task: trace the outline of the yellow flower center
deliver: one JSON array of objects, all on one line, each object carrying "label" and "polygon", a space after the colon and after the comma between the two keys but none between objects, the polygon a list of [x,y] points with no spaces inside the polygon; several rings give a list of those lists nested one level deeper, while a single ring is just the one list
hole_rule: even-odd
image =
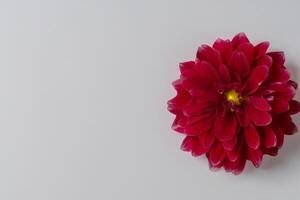
[{"label": "yellow flower center", "polygon": [[228,101],[234,104],[235,105],[240,105],[241,102],[240,101],[241,99],[237,92],[234,90],[230,90],[225,93],[225,94],[227,101]]}]

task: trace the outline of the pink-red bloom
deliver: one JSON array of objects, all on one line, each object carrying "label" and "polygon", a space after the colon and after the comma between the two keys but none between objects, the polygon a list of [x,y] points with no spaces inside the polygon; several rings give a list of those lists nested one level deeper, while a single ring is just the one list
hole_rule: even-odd
[{"label": "pink-red bloom", "polygon": [[275,156],[283,144],[285,135],[291,135],[298,131],[290,116],[300,111],[300,103],[294,100],[297,83],[290,79],[290,74],[284,64],[285,62],[284,52],[267,52],[270,42],[263,42],[253,46],[244,33],[239,33],[231,40],[216,39],[212,47],[204,44],[198,49],[195,61],[189,61],[180,64],[180,78],[172,83],[178,94],[168,102],[168,110],[176,116],[172,128],[186,136],[181,145],[182,150],[191,152],[193,156],[199,156],[205,154],[208,159],[211,168],[216,169],[223,167],[226,171],[238,174],[243,171],[246,160],[251,161],[255,167],[259,167],[264,154]]}]

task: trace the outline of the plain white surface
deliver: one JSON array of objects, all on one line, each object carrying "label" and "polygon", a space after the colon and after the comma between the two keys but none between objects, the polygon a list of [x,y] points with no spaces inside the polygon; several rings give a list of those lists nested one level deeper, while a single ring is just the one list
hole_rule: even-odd
[{"label": "plain white surface", "polygon": [[0,5],[0,172],[0,199],[7,200],[93,200],[128,199],[132,200],[149,199],[228,199],[232,200],[289,199],[298,199],[300,184],[300,140],[299,135],[288,137],[278,157],[272,159],[265,157],[261,168],[255,170],[252,166],[248,165],[244,174],[236,176],[220,171],[215,173],[209,170],[206,159],[198,159],[178,149],[183,137],[170,129],[174,116],[166,111],[166,101],[175,95],[170,83],[179,76],[178,62],[194,59],[197,47],[203,43],[212,43],[217,37],[228,38],[243,30],[254,43],[265,40],[271,41],[271,50],[285,50],[288,66],[293,73],[294,78],[300,77],[296,66],[300,66],[300,36],[299,20],[300,0],[282,1],[268,0],[234,1],[200,0],[188,1],[172,0],[168,1],[158,0],[143,1],[139,0],[26,0],[1,0]]}]

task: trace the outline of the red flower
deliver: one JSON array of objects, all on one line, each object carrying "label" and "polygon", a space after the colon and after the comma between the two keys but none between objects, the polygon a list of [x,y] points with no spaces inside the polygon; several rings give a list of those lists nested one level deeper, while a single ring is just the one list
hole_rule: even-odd
[{"label": "red flower", "polygon": [[176,116],[172,128],[186,136],[181,145],[182,150],[191,152],[194,157],[206,154],[211,168],[216,169],[223,167],[226,171],[238,174],[243,171],[246,160],[250,160],[255,167],[259,167],[264,154],[275,156],[283,144],[284,135],[291,135],[298,131],[290,116],[300,111],[300,103],[294,100],[295,92],[297,85],[294,81],[290,80],[290,74],[284,65],[285,59],[283,52],[267,52],[270,42],[263,42],[254,46],[244,33],[239,33],[231,40],[216,39],[212,47],[203,44],[198,50],[195,61],[180,63],[180,78],[173,83],[178,95],[168,102],[168,110]]}]

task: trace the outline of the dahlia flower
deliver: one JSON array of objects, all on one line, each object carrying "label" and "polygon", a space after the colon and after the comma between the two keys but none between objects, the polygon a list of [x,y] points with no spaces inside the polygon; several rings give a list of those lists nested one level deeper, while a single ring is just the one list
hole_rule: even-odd
[{"label": "dahlia flower", "polygon": [[223,168],[228,172],[238,174],[243,171],[247,160],[251,161],[255,167],[259,167],[265,154],[275,156],[283,144],[285,135],[291,135],[297,132],[297,128],[292,120],[291,115],[298,113],[300,109],[300,103],[294,99],[297,83],[290,79],[290,74],[285,65],[284,52],[268,52],[269,42],[263,42],[253,46],[244,33],[239,33],[231,40],[217,39],[212,46],[202,45],[198,50],[194,61],[180,63],[180,78],[172,83],[178,94],[172,99],[168,101],[168,110],[176,116],[172,126],[174,130],[185,135],[180,149],[190,152],[194,156],[206,155],[210,168],[215,169]]}]

